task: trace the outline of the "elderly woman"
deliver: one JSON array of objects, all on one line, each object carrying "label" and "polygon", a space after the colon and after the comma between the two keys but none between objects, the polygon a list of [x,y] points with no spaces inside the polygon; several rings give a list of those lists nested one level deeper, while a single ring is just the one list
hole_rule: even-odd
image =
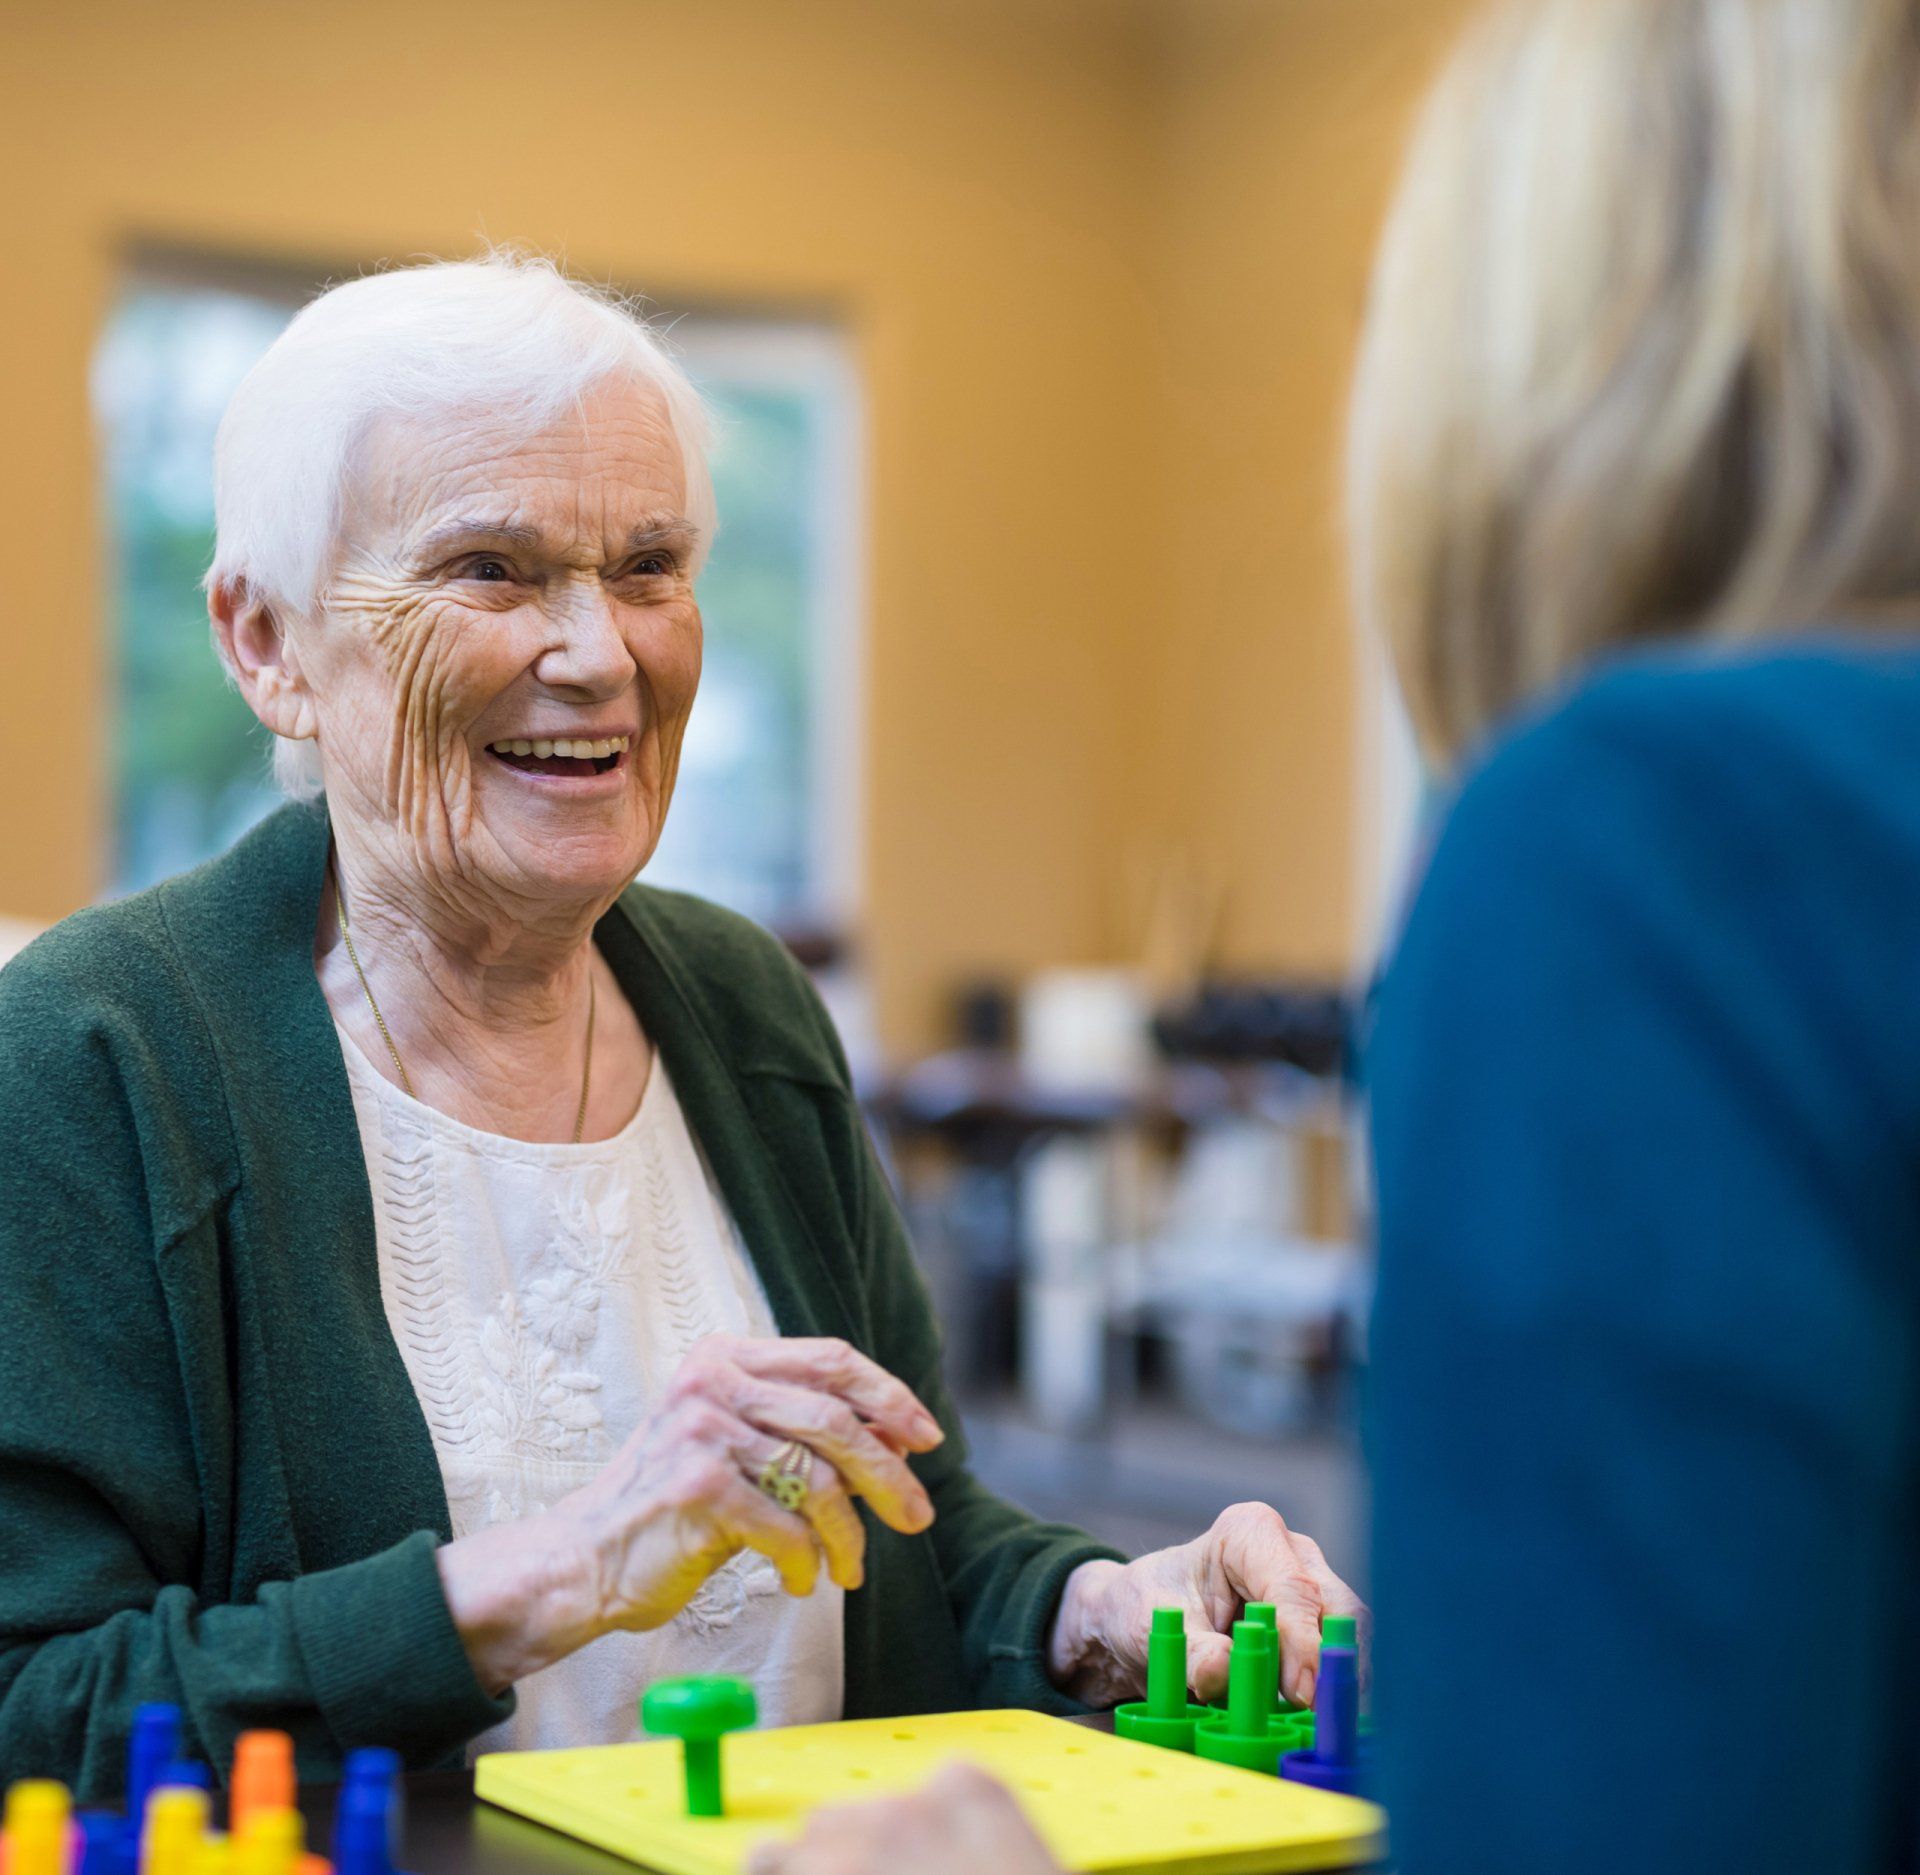
[{"label": "elderly woman", "polygon": [[763,932],[708,904],[631,885],[659,841],[701,665],[695,577],[715,525],[696,394],[638,322],[540,263],[500,259],[395,272],[339,287],[308,306],[237,392],[220,435],[210,612],[227,671],[275,737],[282,776],[322,783],[199,872],[65,921],[0,976],[0,1453],[0,1762],[109,1794],[136,1702],[179,1701],[193,1751],[222,1766],[241,1727],[287,1725],[313,1772],[374,1741],[429,1765],[473,1744],[578,1744],[630,1736],[635,1692],[660,1673],[745,1672],[773,1723],[983,1703],[1111,1702],[1140,1685],[1150,1606],[1181,1601],[1202,1630],[1195,1684],[1223,1682],[1226,1627],[1246,1598],[1280,1604],[1291,1692],[1311,1693],[1319,1613],[1355,1605],[1311,1544],[1262,1506],[1236,1506],[1195,1542],[1132,1562],[995,1500],[968,1475],[927,1304],[828,1023],[800,973]]}]

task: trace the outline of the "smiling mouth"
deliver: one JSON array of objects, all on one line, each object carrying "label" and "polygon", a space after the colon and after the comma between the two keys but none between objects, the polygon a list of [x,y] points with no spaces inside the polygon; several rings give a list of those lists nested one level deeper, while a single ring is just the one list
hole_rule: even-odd
[{"label": "smiling mouth", "polygon": [[487,753],[522,773],[559,778],[581,778],[607,773],[620,765],[629,750],[631,738],[624,735],[600,739],[532,738],[501,739],[487,745]]}]

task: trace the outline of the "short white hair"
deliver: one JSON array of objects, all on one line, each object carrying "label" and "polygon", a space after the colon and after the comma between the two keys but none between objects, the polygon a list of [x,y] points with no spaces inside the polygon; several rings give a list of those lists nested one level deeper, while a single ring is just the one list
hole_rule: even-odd
[{"label": "short white hair", "polygon": [[[310,301],[242,380],[222,417],[214,449],[216,547],[206,583],[237,584],[275,610],[284,626],[310,617],[323,606],[358,444],[378,419],[425,420],[470,411],[537,431],[609,378],[636,377],[661,392],[682,455],[687,518],[697,531],[694,571],[711,543],[717,520],[707,456],[710,423],[699,392],[632,301],[569,277],[547,258],[502,249],[471,260],[412,265],[344,282]],[[318,750],[310,741],[276,740],[273,772],[289,795],[314,795],[322,786]]]}]

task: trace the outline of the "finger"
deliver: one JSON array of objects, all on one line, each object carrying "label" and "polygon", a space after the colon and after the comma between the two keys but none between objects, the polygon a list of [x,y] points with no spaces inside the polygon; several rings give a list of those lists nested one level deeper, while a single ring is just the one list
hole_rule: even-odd
[{"label": "finger", "polygon": [[800,1598],[811,1593],[818,1578],[822,1552],[808,1521],[783,1509],[750,1483],[736,1470],[729,1467],[730,1476],[721,1483],[709,1508],[714,1521],[738,1547],[750,1549],[766,1557],[775,1568],[787,1593]]},{"label": "finger", "polygon": [[[825,1555],[831,1579],[843,1589],[855,1589],[863,1585],[866,1530],[854,1508],[843,1480],[831,1465],[816,1462],[807,1475],[805,1492],[795,1510],[812,1528]],[[741,1468],[757,1491],[760,1473],[784,1452],[791,1440],[774,1441],[742,1421],[744,1438],[738,1452]]]},{"label": "finger", "polygon": [[1056,1861],[1013,1792],[1003,1782],[975,1766],[960,1762],[944,1767],[925,1788],[922,1794],[945,1839],[963,1845],[962,1866],[999,1871],[1001,1875],[1059,1874]]},{"label": "finger", "polygon": [[[736,1501],[730,1486],[743,1483],[757,1503],[774,1509],[818,1539],[833,1579],[843,1587],[856,1586],[864,1579],[865,1530],[830,1467],[814,1466],[808,1496],[819,1500],[817,1518],[789,1514],[757,1486],[758,1476],[769,1460],[778,1456],[782,1446],[713,1396],[714,1381],[703,1381],[699,1389],[685,1392],[659,1420],[655,1434],[660,1441],[710,1460],[716,1470],[701,1476],[716,1476],[727,1482],[726,1498]],[[811,1592],[812,1576],[798,1593]],[[732,1385],[744,1384],[736,1372]]]},{"label": "finger", "polygon": [[748,1376],[733,1408],[746,1421],[777,1437],[801,1441],[827,1461],[844,1481],[848,1490],[866,1498],[883,1522],[910,1535],[930,1526],[935,1512],[927,1492],[897,1451],[883,1443],[845,1400],[836,1394]]},{"label": "finger", "polygon": [[886,1441],[900,1451],[930,1451],[946,1437],[937,1420],[907,1386],[840,1338],[794,1338],[739,1339],[730,1351],[736,1364],[764,1378],[831,1392],[843,1398]]},{"label": "finger", "polygon": [[1290,1537],[1294,1548],[1310,1571],[1322,1582],[1323,1614],[1351,1615],[1356,1623],[1360,1686],[1364,1692],[1370,1684],[1371,1611],[1352,1589],[1331,1570],[1320,1547],[1312,1538],[1297,1530],[1291,1530]]},{"label": "finger", "polygon": [[1302,1705],[1311,1705],[1317,1682],[1321,1617],[1324,1613],[1359,1614],[1360,1599],[1327,1568],[1315,1545],[1308,1556],[1297,1547],[1282,1517],[1268,1505],[1242,1504],[1224,1512],[1216,1524],[1221,1561],[1231,1587],[1243,1600],[1272,1603],[1282,1650],[1281,1691]]},{"label": "finger", "polygon": [[959,1811],[983,1810],[1023,1819],[1024,1812],[1006,1784],[978,1766],[963,1760],[954,1760],[940,1768],[924,1787],[924,1797]]},{"label": "finger", "polygon": [[1204,1703],[1224,1699],[1228,1684],[1231,1647],[1230,1637],[1215,1631],[1207,1621],[1204,1613],[1189,1609],[1187,1618],[1188,1638],[1188,1678],[1193,1697]]},{"label": "finger", "polygon": [[801,1506],[801,1512],[812,1527],[828,1562],[830,1578],[843,1590],[855,1590],[863,1586],[867,1532],[840,1479],[830,1471],[823,1482],[816,1471]]},{"label": "finger", "polygon": [[915,1802],[909,1795],[824,1806],[814,1811],[791,1851],[791,1863],[782,1866],[781,1875],[881,1875],[903,1862],[913,1862]]},{"label": "finger", "polygon": [[839,1865],[826,1857],[810,1828],[793,1842],[764,1841],[753,1848],[744,1867],[743,1875],[847,1875],[845,1864]]}]

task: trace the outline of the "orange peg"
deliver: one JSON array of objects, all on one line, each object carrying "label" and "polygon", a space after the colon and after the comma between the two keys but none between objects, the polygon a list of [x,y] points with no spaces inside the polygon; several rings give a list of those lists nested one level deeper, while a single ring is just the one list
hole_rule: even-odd
[{"label": "orange peg", "polygon": [[293,1809],[297,1801],[292,1739],[286,1732],[258,1728],[242,1733],[237,1740],[232,1772],[230,1796],[230,1832],[238,1836],[247,1818],[257,1811]]}]

